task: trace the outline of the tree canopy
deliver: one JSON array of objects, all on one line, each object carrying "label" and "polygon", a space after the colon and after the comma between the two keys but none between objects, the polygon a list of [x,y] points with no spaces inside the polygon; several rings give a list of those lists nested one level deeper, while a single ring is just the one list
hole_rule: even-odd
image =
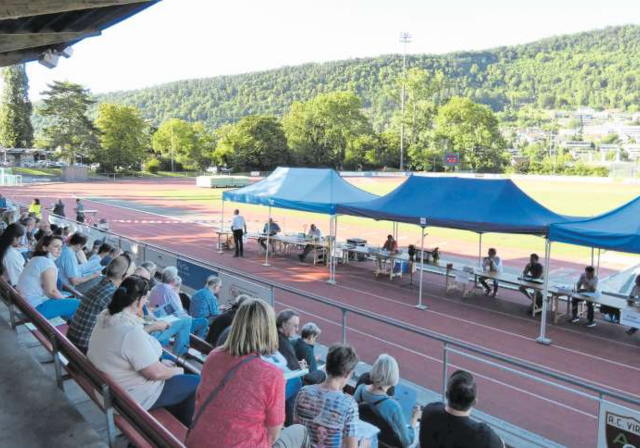
[{"label": "tree canopy", "polygon": [[33,143],[33,127],[31,121],[32,105],[28,96],[28,79],[26,73],[25,64],[8,66],[2,69],[2,78],[4,82],[4,87],[0,103],[0,142],[4,147],[13,148],[30,148]]},{"label": "tree canopy", "polygon": [[148,124],[141,118],[139,110],[131,106],[125,106],[103,103],[98,108],[98,116],[95,123],[100,132],[100,146],[95,148],[93,152],[93,159],[99,162],[103,171],[110,172],[121,170],[139,170],[145,157],[145,150],[151,145],[146,130]]}]

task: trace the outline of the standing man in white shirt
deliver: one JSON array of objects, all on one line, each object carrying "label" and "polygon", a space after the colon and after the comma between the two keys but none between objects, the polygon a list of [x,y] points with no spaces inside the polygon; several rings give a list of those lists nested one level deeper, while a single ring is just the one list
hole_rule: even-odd
[{"label": "standing man in white shirt", "polygon": [[231,228],[233,232],[234,241],[235,247],[235,253],[234,257],[243,257],[243,235],[247,233],[247,229],[245,219],[239,214],[239,210],[237,208],[234,212],[234,216],[232,222]]},{"label": "standing man in white shirt", "polygon": [[[500,257],[497,256],[497,252],[495,248],[490,248],[488,251],[488,256],[483,258],[482,268],[484,272],[497,273],[502,272],[502,265]],[[493,289],[493,293],[491,294],[491,289],[487,283],[488,277],[484,277],[480,276],[479,280],[485,291],[485,295],[489,296],[490,293],[494,299],[497,293],[498,287],[498,280],[492,278]]]}]

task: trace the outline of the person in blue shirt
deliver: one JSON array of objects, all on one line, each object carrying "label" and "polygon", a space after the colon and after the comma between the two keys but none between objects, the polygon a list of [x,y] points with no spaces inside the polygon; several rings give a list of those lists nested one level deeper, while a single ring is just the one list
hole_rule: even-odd
[{"label": "person in blue shirt", "polygon": [[56,264],[59,270],[58,278],[63,284],[67,284],[73,286],[77,286],[98,277],[101,273],[97,272],[83,276],[77,257],[77,252],[81,250],[85,245],[87,241],[87,237],[79,233],[75,233],[71,237],[68,244],[63,247],[60,257],[56,260]]},{"label": "person in blue shirt", "polygon": [[[263,229],[262,233],[271,237],[276,235],[282,231],[278,224],[274,222],[271,217],[268,222],[265,223]],[[267,239],[266,236],[258,239],[259,244],[262,246],[263,250],[267,249],[266,243]]]},{"label": "person in blue shirt", "polygon": [[387,392],[389,388],[398,384],[400,376],[397,361],[389,355],[381,354],[373,365],[370,376],[372,385],[360,384],[354,394],[354,399],[359,403],[368,402],[375,408],[375,412],[388,423],[400,441],[402,448],[406,448],[413,445],[417,436],[416,431],[421,411],[420,407],[416,405],[413,410],[411,422],[406,421],[402,408],[398,401],[388,396]]},{"label": "person in blue shirt", "polygon": [[210,324],[220,313],[218,306],[218,298],[222,285],[221,279],[216,275],[212,275],[207,278],[206,285],[191,296],[191,303],[189,309],[189,314],[194,318],[204,318],[208,319]]}]

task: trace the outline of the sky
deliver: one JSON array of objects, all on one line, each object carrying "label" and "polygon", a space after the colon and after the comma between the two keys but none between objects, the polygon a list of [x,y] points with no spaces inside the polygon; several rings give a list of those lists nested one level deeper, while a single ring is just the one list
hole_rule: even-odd
[{"label": "sky", "polygon": [[320,62],[403,52],[399,38],[400,32],[409,32],[413,38],[406,52],[439,54],[462,50],[479,50],[498,46],[524,43],[547,37],[630,23],[640,23],[640,4],[636,0],[299,0],[165,0],[104,31],[102,35],[84,40],[74,46],[74,54],[68,59],[61,58],[56,68],[48,69],[35,62],[27,64],[31,98],[36,101],[52,80],[67,80],[82,84],[95,93],[141,88],[173,81],[259,71],[309,62]]}]

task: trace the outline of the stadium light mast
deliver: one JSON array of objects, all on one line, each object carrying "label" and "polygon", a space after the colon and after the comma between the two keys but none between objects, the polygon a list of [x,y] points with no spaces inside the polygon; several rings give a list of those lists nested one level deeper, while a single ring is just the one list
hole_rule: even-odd
[{"label": "stadium light mast", "polygon": [[406,54],[407,44],[411,42],[412,37],[409,33],[405,32],[400,32],[400,41],[403,45],[403,58],[402,81],[401,104],[401,116],[400,139],[400,171],[404,171],[404,123],[405,107],[406,85]]}]

